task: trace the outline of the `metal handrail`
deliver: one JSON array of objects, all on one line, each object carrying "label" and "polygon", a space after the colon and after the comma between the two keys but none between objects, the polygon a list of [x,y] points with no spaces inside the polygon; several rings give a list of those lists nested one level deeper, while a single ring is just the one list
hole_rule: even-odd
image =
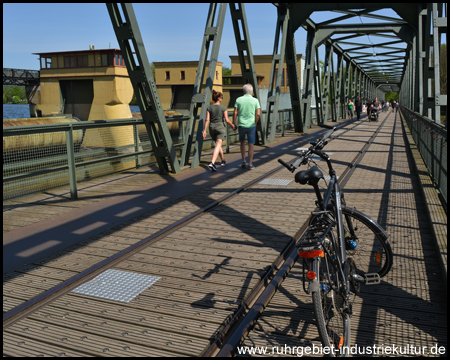
[{"label": "metal handrail", "polygon": [[438,123],[403,106],[400,107],[401,112],[411,132],[413,138],[431,177],[439,194],[445,208],[447,210],[447,130],[444,125]]},{"label": "metal handrail", "polygon": [[[3,128],[3,136],[5,137],[58,132],[65,132],[66,136],[67,158],[67,163],[61,165],[61,162],[55,166],[50,166],[44,169],[35,170],[9,176],[3,178],[4,185],[13,181],[22,180],[40,175],[44,175],[68,170],[71,199],[73,200],[77,199],[77,188],[76,171],[78,167],[103,163],[110,161],[117,161],[126,158],[134,157],[136,160],[136,167],[140,162],[140,156],[154,153],[152,149],[143,150],[139,150],[139,146],[150,144],[146,142],[139,142],[136,125],[145,125],[143,118],[128,118],[126,119],[103,120],[89,121],[76,121],[69,123],[29,125],[6,127]],[[75,154],[73,136],[73,132],[88,129],[116,127],[117,126],[135,126],[134,132],[135,143],[125,147],[134,148],[134,152],[125,154],[121,154],[79,162],[75,162]],[[183,122],[189,120],[189,116],[183,115],[177,115],[166,117],[166,122]],[[227,139],[236,138],[238,133],[229,133],[227,126]],[[180,141],[173,146],[178,149],[184,145],[184,141]],[[277,129],[281,126],[284,135],[285,124],[283,120]],[[277,111],[280,113],[288,111],[292,112],[292,109],[283,109]],[[226,141],[226,152],[229,153],[229,145],[230,141]],[[293,120],[292,114],[288,117],[291,124]],[[180,125],[180,135],[184,134]],[[279,116],[280,119],[284,119],[284,116]],[[207,141],[212,139],[208,136]]]}]

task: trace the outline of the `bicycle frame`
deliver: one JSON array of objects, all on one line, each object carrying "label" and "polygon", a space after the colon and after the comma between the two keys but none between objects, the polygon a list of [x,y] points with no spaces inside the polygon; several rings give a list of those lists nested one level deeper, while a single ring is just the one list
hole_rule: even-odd
[{"label": "bicycle frame", "polygon": [[[314,214],[326,216],[329,212],[327,208],[331,198],[332,200],[334,217],[337,229],[338,238],[337,240],[331,231],[331,238],[332,244],[335,249],[339,257],[337,264],[337,271],[339,275],[339,284],[343,287],[342,291],[346,294],[348,291],[348,282],[346,278],[347,269],[346,268],[346,263],[347,259],[345,247],[344,222],[341,203],[341,190],[337,180],[336,172],[335,172],[327,155],[323,153],[314,152],[327,162],[331,179],[323,199],[317,184],[313,185],[317,197],[319,210],[321,211],[313,213]],[[319,274],[319,268],[321,259],[318,255],[317,257],[311,258],[313,271],[316,275]],[[319,279],[317,275],[310,283],[309,291],[316,291],[319,287]],[[332,228],[331,226],[329,232],[330,232]]]}]

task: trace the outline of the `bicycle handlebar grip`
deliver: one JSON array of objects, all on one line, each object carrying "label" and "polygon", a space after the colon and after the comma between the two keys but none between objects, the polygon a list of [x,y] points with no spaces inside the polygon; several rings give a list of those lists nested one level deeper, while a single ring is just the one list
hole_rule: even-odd
[{"label": "bicycle handlebar grip", "polygon": [[292,172],[293,170],[291,166],[292,165],[287,164],[287,163],[280,159],[278,159],[278,161],[281,165],[285,166],[288,170]]}]

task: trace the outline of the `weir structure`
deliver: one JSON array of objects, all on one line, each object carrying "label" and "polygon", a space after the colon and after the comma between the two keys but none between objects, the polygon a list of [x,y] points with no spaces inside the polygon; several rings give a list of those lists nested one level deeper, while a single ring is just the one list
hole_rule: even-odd
[{"label": "weir structure", "polygon": [[[447,6],[442,3],[416,3],[406,6],[402,4],[380,3],[299,4],[276,3],[277,15],[272,64],[266,115],[262,117],[257,129],[257,143],[264,144],[274,142],[278,113],[278,105],[282,74],[280,70],[274,79],[277,67],[286,59],[295,131],[305,132],[312,126],[312,114],[311,101],[314,93],[318,122],[337,121],[348,99],[360,96],[363,102],[377,97],[383,98],[386,91],[400,92],[400,104],[440,124],[441,107],[447,107],[447,95],[440,93],[439,71],[440,45],[441,34],[447,31]],[[162,172],[168,172],[168,162],[172,172],[178,173],[181,166],[188,165],[192,146],[194,146],[190,167],[198,167],[201,154],[203,139],[201,134],[206,116],[206,108],[209,104],[214,75],[222,34],[227,4],[210,4],[202,43],[196,81],[191,102],[190,113],[181,160],[176,157],[133,8],[131,4],[112,3],[107,6],[120,47],[122,51],[147,129],[158,159],[158,164]],[[251,83],[254,88],[254,96],[259,99],[253,56],[244,4],[231,2],[229,6],[244,83]],[[302,94],[296,60],[295,33],[301,26],[307,31],[306,62]],[[316,24],[309,17],[316,11],[332,11],[343,15],[334,19]],[[322,71],[324,78],[322,85],[318,46],[325,45],[325,57]],[[374,44],[370,39],[356,42],[356,38],[367,35],[385,38],[385,42]],[[210,64],[205,87],[201,88],[208,52],[211,45]],[[374,13],[383,9],[392,9],[398,14],[399,18]],[[362,23],[362,18],[376,19],[374,23]],[[378,54],[374,48],[381,48],[382,52]],[[136,56],[131,55],[134,49]]]}]

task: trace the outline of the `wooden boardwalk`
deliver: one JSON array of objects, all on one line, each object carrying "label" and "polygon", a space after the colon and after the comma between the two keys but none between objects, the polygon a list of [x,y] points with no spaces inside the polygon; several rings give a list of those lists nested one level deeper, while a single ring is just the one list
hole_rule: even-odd
[{"label": "wooden boardwalk", "polygon": [[[75,356],[198,356],[204,352],[307,218],[314,207],[313,189],[292,182],[286,186],[257,184],[118,265],[113,269],[160,277],[157,282],[128,303],[72,293],[65,295],[4,331],[4,354],[16,356],[58,355]],[[83,184],[79,202],[67,202],[67,188],[4,204],[4,248],[19,259],[33,259],[29,265],[3,275],[3,311],[7,311],[179,220],[277,167],[277,158],[288,161],[296,157],[292,149],[306,146],[322,129],[316,129],[307,135],[290,135],[260,150],[256,156],[256,169],[252,171],[239,169],[240,159],[236,149],[227,158],[229,165],[215,174],[203,169],[185,171],[185,175],[163,178],[149,168]],[[345,189],[347,203],[366,213],[387,229],[394,254],[394,268],[379,286],[366,287],[355,302],[356,313],[352,320],[352,343],[362,346],[400,344],[420,346],[446,346],[446,295],[417,177],[411,169],[411,157],[408,153],[400,119],[391,114]],[[296,264],[273,298],[244,342],[244,346],[305,346],[320,343],[314,323],[311,299],[303,291],[301,281],[301,264]],[[363,122],[359,125],[347,123],[345,129],[350,129],[327,146],[337,173],[341,174],[380,124]],[[74,234],[72,246],[66,247],[56,227]],[[293,175],[284,169],[270,177],[293,180]],[[195,186],[177,199],[173,193],[189,186]],[[15,247],[18,243],[24,247],[19,252]],[[114,221],[105,220],[104,212]]]}]

